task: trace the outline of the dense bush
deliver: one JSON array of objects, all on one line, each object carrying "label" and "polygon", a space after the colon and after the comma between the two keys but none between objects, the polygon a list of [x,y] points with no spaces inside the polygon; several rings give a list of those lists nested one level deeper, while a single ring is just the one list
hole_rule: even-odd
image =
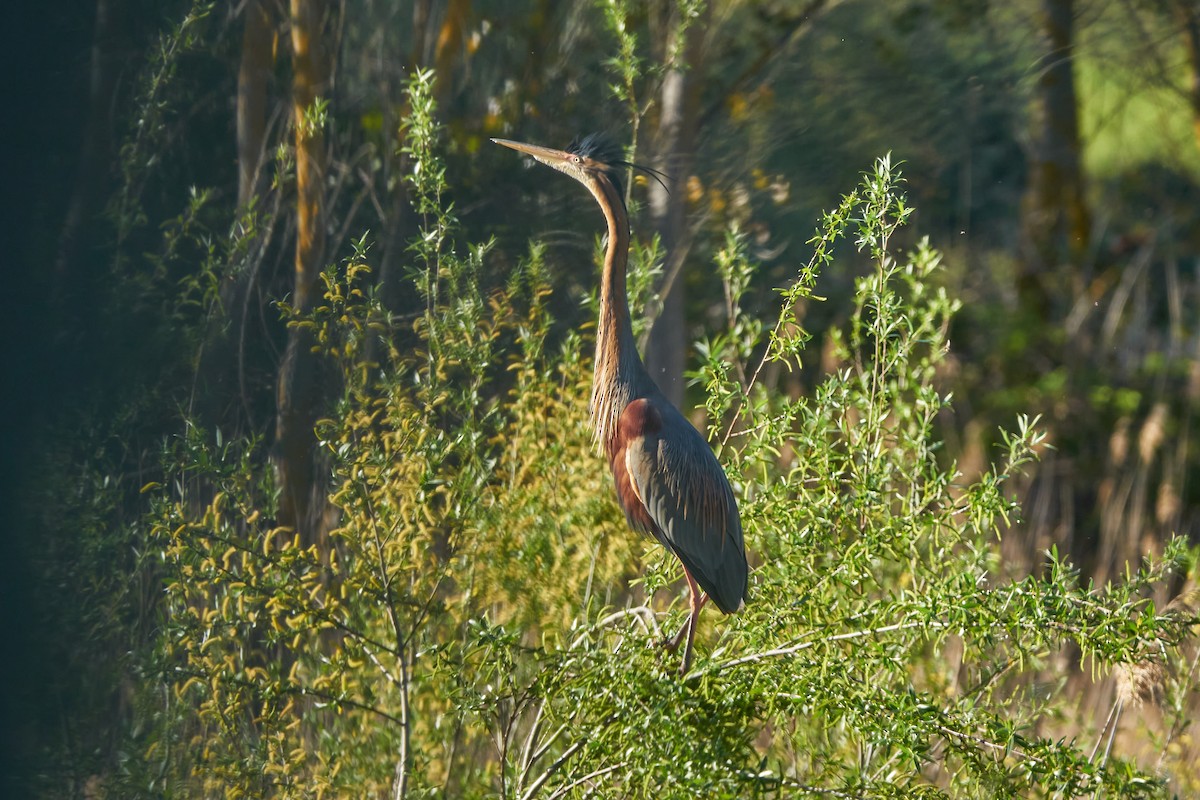
[{"label": "dense bush", "polygon": [[[677,565],[660,548],[629,533],[586,425],[591,332],[557,335],[548,309],[545,255],[536,245],[500,291],[479,290],[490,247],[468,241],[447,205],[427,75],[412,82],[408,152],[424,230],[411,249],[410,285],[425,307],[415,321],[390,318],[368,285],[371,251],[363,237],[351,258],[324,273],[324,303],[289,324],[309,326],[344,387],[335,413],[318,427],[330,469],[332,534],[311,546],[273,523],[273,488],[264,448],[190,423],[165,451],[165,480],[152,486],[147,566],[166,586],[159,635],[143,661],[138,747],[110,789],[120,795],[565,797],[928,796],[1158,796],[1161,781],[1059,732],[1066,696],[1052,669],[1063,646],[1075,646],[1095,673],[1117,669],[1156,688],[1191,615],[1159,612],[1145,598],[1152,587],[1187,565],[1181,542],[1103,591],[1087,586],[1053,551],[1033,576],[1010,575],[998,558],[1000,537],[1020,516],[1004,485],[1044,447],[1034,420],[1020,419],[981,478],[966,485],[940,455],[934,422],[951,401],[937,381],[956,302],[937,286],[940,257],[926,242],[901,255],[892,240],[909,216],[898,171],[885,157],[823,221],[776,321],[753,318],[738,303],[756,267],[736,229],[715,257],[727,295],[727,327],[699,347],[709,431],[739,497],[752,566],[749,604],[735,617],[703,616],[695,667],[682,678],[659,644],[686,613]],[[759,379],[765,364],[796,368],[809,340],[801,322],[822,269],[859,274],[848,326],[832,332],[835,365],[808,397],[786,397]],[[654,270],[655,247],[639,245],[635,278]]]}]

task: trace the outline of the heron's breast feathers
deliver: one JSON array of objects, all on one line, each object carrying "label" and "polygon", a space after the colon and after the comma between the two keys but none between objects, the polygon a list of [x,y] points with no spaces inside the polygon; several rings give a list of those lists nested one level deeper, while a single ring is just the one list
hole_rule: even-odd
[{"label": "heron's breast feathers", "polygon": [[[617,420],[614,433],[602,442],[616,480],[619,500],[632,522],[643,513],[653,523],[655,535],[676,545],[698,544],[702,541],[723,546],[732,532],[740,549],[740,527],[735,502],[723,471],[699,433],[673,409],[660,408],[652,398],[640,398],[627,404]],[[636,516],[629,509],[638,507]]]},{"label": "heron's breast feathers", "polygon": [[640,398],[628,404],[618,418],[614,434],[602,442],[612,468],[618,499],[632,528],[652,535],[679,557],[687,571],[727,614],[740,608],[746,589],[747,568],[739,513],[729,482],[707,443],[687,420],[660,398]]}]

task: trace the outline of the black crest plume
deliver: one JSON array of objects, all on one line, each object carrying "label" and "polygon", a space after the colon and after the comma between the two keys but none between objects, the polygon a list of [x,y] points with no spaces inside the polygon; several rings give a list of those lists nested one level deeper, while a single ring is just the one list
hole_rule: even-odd
[{"label": "black crest plume", "polygon": [[605,172],[614,185],[619,196],[624,200],[624,192],[617,167],[627,167],[641,172],[655,179],[664,189],[669,191],[663,178],[668,177],[660,171],[624,160],[622,148],[608,135],[600,132],[595,132],[582,136],[577,136],[566,149],[566,152],[586,157],[606,166]]},{"label": "black crest plume", "polygon": [[607,134],[595,132],[582,136],[576,136],[566,149],[567,152],[587,157],[605,164],[615,165],[622,164],[622,148]]}]

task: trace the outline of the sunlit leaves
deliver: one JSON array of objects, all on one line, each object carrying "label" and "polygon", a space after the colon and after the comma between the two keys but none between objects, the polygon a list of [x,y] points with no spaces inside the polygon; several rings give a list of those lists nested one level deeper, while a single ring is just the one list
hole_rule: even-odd
[{"label": "sunlit leaves", "polygon": [[[747,609],[733,617],[704,614],[693,671],[679,677],[677,659],[659,646],[682,620],[677,565],[660,547],[630,535],[586,424],[591,331],[559,334],[549,314],[546,250],[536,245],[500,289],[484,297],[478,282],[489,248],[465,243],[447,207],[426,77],[417,76],[408,146],[425,226],[409,253],[408,274],[425,307],[404,328],[416,348],[397,349],[398,322],[382,313],[366,284],[372,255],[363,238],[350,258],[323,273],[323,300],[300,318],[347,378],[337,414],[319,424],[337,520],[326,543],[306,547],[289,531],[272,528],[272,488],[259,445],[236,445],[193,427],[166,449],[170,480],[146,490],[158,497],[150,524],[164,573],[167,612],[159,653],[167,723],[148,753],[198,795],[281,796],[392,794],[480,797],[1013,796],[1154,796],[1161,786],[1122,761],[1091,759],[1082,743],[1045,734],[1064,701],[1060,686],[1042,676],[1065,645],[1077,648],[1096,671],[1158,663],[1186,633],[1192,617],[1155,610],[1148,590],[1186,567],[1181,541],[1104,590],[1081,584],[1078,571],[1052,550],[1034,576],[1009,576],[998,559],[998,536],[1021,519],[1005,485],[1046,446],[1034,420],[1020,418],[979,478],[968,485],[941,453],[936,419],[951,403],[938,379],[957,302],[938,284],[941,256],[924,240],[902,253],[894,242],[910,214],[896,169],[884,158],[823,221],[773,320],[756,319],[741,302],[758,267],[736,228],[712,256],[725,291],[725,328],[701,343],[701,383],[713,434],[739,499],[753,569]],[[801,315],[830,266],[858,276],[845,323],[825,332],[827,372],[800,360],[812,338]],[[632,292],[647,292],[662,255],[654,242],[633,251]],[[811,379],[811,390],[789,397],[766,367],[788,368]]]},{"label": "sunlit leaves", "polygon": [[[1179,564],[1179,547],[1103,594],[1080,585],[1078,573],[1052,554],[1045,573],[1010,583],[995,561],[996,534],[1020,518],[1003,485],[1043,447],[1043,437],[1026,417],[1002,437],[1004,446],[997,464],[972,486],[957,485],[958,474],[939,461],[935,421],[950,399],[938,390],[938,366],[948,349],[947,326],[958,305],[936,282],[941,257],[924,241],[903,257],[890,244],[910,213],[893,166],[885,158],[825,221],[813,244],[815,254],[785,299],[773,336],[743,322],[736,300],[747,269],[734,235],[716,259],[728,292],[728,331],[700,345],[710,420],[738,416],[725,438],[735,449],[726,461],[740,487],[748,543],[761,563],[752,575],[751,604],[724,642],[725,656],[697,669],[697,676],[754,674],[774,742],[766,750],[786,763],[807,765],[809,785],[819,769],[798,754],[821,753],[824,764],[842,759],[841,780],[852,775],[859,792],[879,792],[883,779],[914,792],[926,778],[965,797],[1043,789],[1075,794],[1118,785],[1135,794],[1152,792],[1152,783],[1119,765],[1100,768],[1070,743],[1045,741],[1024,731],[1058,702],[1059,694],[1033,695],[1021,684],[1068,640],[1099,665],[1141,658],[1183,635],[1138,598]],[[788,332],[794,303],[810,299],[818,270],[833,259],[833,244],[848,232],[863,255],[849,330],[828,333],[839,368],[821,379],[810,398],[792,401],[758,384],[752,353],[764,364],[804,344],[805,334]],[[939,651],[951,634],[963,643],[961,662],[947,663]],[[857,263],[843,257],[839,269]]]}]

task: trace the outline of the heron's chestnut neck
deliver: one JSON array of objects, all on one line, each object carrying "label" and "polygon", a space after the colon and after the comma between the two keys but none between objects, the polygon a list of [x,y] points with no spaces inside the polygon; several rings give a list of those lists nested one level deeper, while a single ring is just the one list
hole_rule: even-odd
[{"label": "heron's chestnut neck", "polygon": [[608,227],[608,240],[600,288],[599,314],[592,394],[590,406],[592,426],[599,444],[604,448],[617,433],[617,422],[626,405],[647,392],[649,380],[641,361],[633,334],[626,287],[627,258],[630,236],[627,212],[616,187],[602,172],[592,176],[586,183],[604,212]]}]

